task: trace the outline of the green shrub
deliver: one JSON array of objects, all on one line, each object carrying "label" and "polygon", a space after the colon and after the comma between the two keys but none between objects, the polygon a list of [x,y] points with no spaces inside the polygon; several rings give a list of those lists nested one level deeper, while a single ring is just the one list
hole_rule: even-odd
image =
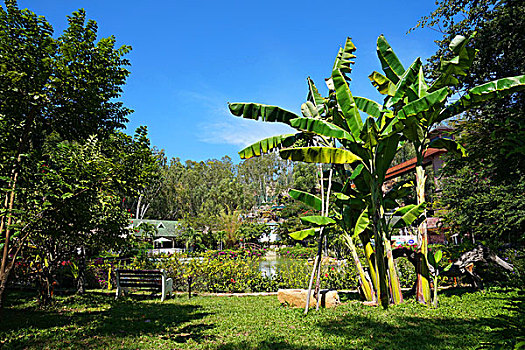
[{"label": "green shrub", "polygon": [[297,245],[293,247],[281,247],[277,252],[280,257],[288,258],[293,259],[312,259],[316,256],[317,248],[313,247],[305,247]]},{"label": "green shrub", "polygon": [[407,258],[403,257],[396,259],[396,265],[398,270],[398,274],[400,282],[402,288],[412,288],[416,282],[417,275],[416,274],[415,269],[413,265]]},{"label": "green shrub", "polygon": [[265,256],[268,250],[264,249],[242,249],[240,250],[226,250],[208,251],[207,253],[216,258],[228,258],[235,259],[247,257],[252,257],[261,258]]}]

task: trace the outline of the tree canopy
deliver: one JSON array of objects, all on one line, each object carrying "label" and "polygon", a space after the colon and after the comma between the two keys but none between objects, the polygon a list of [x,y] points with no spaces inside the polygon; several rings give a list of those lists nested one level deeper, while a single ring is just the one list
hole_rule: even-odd
[{"label": "tree canopy", "polygon": [[[525,112],[525,92],[518,92],[507,97],[486,103],[483,107],[467,112],[453,123],[457,140],[466,147],[468,156],[460,159],[450,158],[443,172],[441,205],[449,210],[444,218],[454,233],[473,234],[480,239],[485,239],[489,242],[523,242],[525,227],[522,186],[525,180],[525,123],[523,119]],[[471,74],[461,77],[458,92],[491,80],[525,73],[525,52],[523,46],[525,39],[525,4],[521,1],[507,0],[503,1],[489,0],[478,1],[464,0],[439,1],[437,10],[419,22],[417,26],[433,26],[441,29],[444,34],[436,53],[429,61],[430,67],[438,67],[438,58],[456,34],[468,35],[475,32],[472,43],[479,51],[472,64]]]},{"label": "tree canopy", "polygon": [[155,175],[154,168],[155,159],[152,155],[146,129],[139,128],[134,138],[119,132],[131,111],[118,100],[129,73],[127,69],[129,62],[123,57],[131,50],[129,46],[115,47],[115,37],[98,39],[96,22],[86,19],[85,11],[79,10],[68,17],[68,28],[55,39],[52,27],[45,18],[25,9],[19,9],[16,1],[8,0],[0,11],[0,132],[3,136],[0,140],[0,190],[2,197],[0,212],[0,248],[2,252],[0,274],[0,303],[12,266],[28,243],[37,249],[25,253],[40,255],[40,272],[44,300],[51,295],[49,288],[54,268],[60,260],[72,256],[80,245],[89,249],[114,246],[128,224],[129,214],[122,202],[123,197],[136,195]]}]

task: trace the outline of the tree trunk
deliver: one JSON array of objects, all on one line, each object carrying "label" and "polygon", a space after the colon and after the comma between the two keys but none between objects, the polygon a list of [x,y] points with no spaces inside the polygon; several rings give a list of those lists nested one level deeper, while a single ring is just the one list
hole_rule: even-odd
[{"label": "tree trunk", "polygon": [[317,270],[317,275],[315,289],[314,295],[316,300],[316,311],[320,310],[319,309],[320,297],[320,280],[321,276],[322,258],[322,253],[319,257],[318,265]]},{"label": "tree trunk", "polygon": [[310,296],[311,296],[313,280],[317,269],[318,264],[320,264],[320,260],[322,252],[323,228],[324,229],[322,226],[319,239],[318,248],[317,254],[315,259],[314,264],[310,278],[310,281],[308,289],[306,304],[304,313],[305,315],[307,314],[309,310]]},{"label": "tree trunk", "polygon": [[[429,279],[428,258],[427,260],[428,252],[428,241],[426,221],[426,209],[424,212],[424,221],[419,225],[418,229],[420,241],[420,248],[421,258],[418,263],[417,274],[416,297],[417,301],[423,304],[430,305],[431,301],[431,295]],[[418,205],[425,202],[425,186],[426,178],[425,171],[423,167],[423,156],[421,152],[417,152],[416,183],[417,201]]]},{"label": "tree trunk", "polygon": [[358,276],[361,289],[365,297],[366,301],[373,302],[377,302],[376,297],[374,289],[372,283],[366,274],[358,257],[356,248],[350,235],[346,234],[345,238],[346,238],[349,247],[351,251],[352,256],[358,272]]},{"label": "tree trunk", "polygon": [[77,287],[77,294],[81,295],[85,293],[85,281],[86,261],[85,249],[83,246],[81,249],[81,255],[78,268]]},{"label": "tree trunk", "polygon": [[[371,186],[372,206],[372,221],[375,245],[375,256],[378,278],[377,298],[379,299],[381,304],[384,309],[387,309],[389,305],[389,295],[387,270],[385,263],[385,249],[384,240],[385,238],[381,221],[382,210],[381,205],[382,192],[381,187],[377,184]],[[378,203],[380,207],[377,207]]]},{"label": "tree trunk", "polygon": [[49,305],[52,299],[54,292],[54,288],[56,283],[53,278],[51,269],[48,267],[42,266],[42,270],[39,274],[38,280],[39,288],[39,303],[41,306],[45,306]]},{"label": "tree trunk", "polygon": [[139,197],[137,204],[136,211],[135,219],[141,219],[140,216],[140,209],[143,196],[144,195],[140,194]]},{"label": "tree trunk", "polygon": [[5,272],[1,277],[0,275],[0,314],[1,314],[3,307],[4,294],[7,286],[9,274],[9,270],[6,274]]},{"label": "tree trunk", "polygon": [[[3,205],[4,213],[0,219],[0,236],[1,238],[4,234],[5,229],[5,237],[1,263],[0,266],[0,310],[2,307],[2,302],[3,294],[5,290],[11,269],[13,265],[7,263],[10,247],[11,231],[10,227],[12,223],[12,214],[14,207],[15,191],[17,187],[17,183],[20,172],[20,167],[22,159],[22,155],[27,147],[28,140],[31,133],[32,124],[37,114],[37,109],[35,108],[30,111],[24,125],[24,129],[19,139],[16,154],[16,160],[12,166],[10,180],[9,182],[10,186],[9,191],[6,195]],[[16,251],[15,256],[17,255],[20,249],[22,242],[19,242],[20,246]]]},{"label": "tree trunk", "polygon": [[365,255],[369,269],[369,273],[375,290],[377,291],[379,287],[377,286],[379,285],[377,272],[377,268],[375,264],[375,260],[374,253],[368,232],[364,231],[366,232],[361,233],[360,238],[362,243],[364,247]]}]

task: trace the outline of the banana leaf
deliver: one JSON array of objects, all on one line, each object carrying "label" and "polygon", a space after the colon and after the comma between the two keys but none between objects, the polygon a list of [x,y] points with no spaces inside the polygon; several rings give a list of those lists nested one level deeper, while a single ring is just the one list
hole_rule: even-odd
[{"label": "banana leaf", "polygon": [[503,78],[480,85],[477,86],[467,91],[468,92],[458,100],[445,108],[440,114],[435,122],[440,122],[470,109],[477,107],[490,100],[500,98],[525,89],[525,75]]},{"label": "banana leaf", "polygon": [[425,80],[425,78],[422,65],[421,67],[420,65],[419,72],[417,78],[417,80],[414,87],[414,91],[419,99],[429,94],[427,92],[429,88]]},{"label": "banana leaf", "polygon": [[320,119],[306,118],[297,118],[290,121],[290,125],[297,129],[314,133],[320,135],[332,138],[345,139],[351,140],[353,139],[352,135],[343,129],[329,122]]},{"label": "banana leaf", "polygon": [[339,192],[333,192],[334,196],[339,204],[349,206],[353,208],[360,207],[364,204],[363,200],[352,195],[347,195],[343,193]]},{"label": "banana leaf", "polygon": [[373,86],[377,89],[379,93],[383,95],[394,96],[396,88],[395,89],[395,84],[389,79],[380,73],[376,71],[374,71],[368,76]]},{"label": "banana leaf", "polygon": [[361,163],[356,166],[352,171],[349,178],[347,178],[343,187],[341,191],[342,192],[346,194],[351,188],[351,187],[354,183],[354,182],[362,172],[364,168],[364,164]]},{"label": "banana leaf", "polygon": [[396,200],[407,196],[411,194],[413,190],[414,185],[412,181],[407,180],[405,181],[399,182],[394,185],[391,190],[387,192],[384,196],[385,209],[394,209],[398,207]]},{"label": "banana leaf", "polygon": [[406,96],[407,92],[412,85],[417,82],[418,78],[419,71],[422,65],[420,57],[418,57],[410,66],[404,73],[400,78],[396,85],[396,90],[394,96],[390,99],[386,105],[388,107],[395,105],[396,103],[400,101]]},{"label": "banana leaf", "polygon": [[388,125],[389,124],[395,119],[395,116],[392,110],[383,110],[383,111],[380,116],[376,121],[377,126],[380,131],[380,134],[383,134],[383,132]]},{"label": "banana leaf", "polygon": [[390,223],[392,226],[392,228],[401,228],[409,226],[423,214],[425,210],[427,202],[424,202],[418,205],[414,204],[408,205],[400,208],[395,211],[392,216]]},{"label": "banana leaf", "polygon": [[390,167],[393,159],[397,151],[398,146],[400,138],[400,134],[394,134],[384,139],[379,143],[378,149],[376,155],[376,170],[379,181],[379,183],[383,183],[387,171]]},{"label": "banana leaf", "polygon": [[325,226],[335,224],[336,222],[335,220],[329,217],[323,216],[302,216],[304,217],[300,217],[301,222],[303,223],[307,223],[312,224],[318,226]]},{"label": "banana leaf", "polygon": [[353,180],[358,176],[359,176],[362,171],[364,167],[364,165],[363,164],[359,164],[352,172],[349,179],[352,180]]},{"label": "banana leaf", "polygon": [[280,151],[281,158],[296,161],[300,161],[309,163],[342,164],[349,164],[361,160],[361,158],[349,151],[343,149],[328,147],[299,147],[295,148],[287,148]]},{"label": "banana leaf", "polygon": [[437,107],[441,104],[445,102],[451,93],[451,89],[444,87],[425,96],[415,101],[411,102],[407,104],[399,111],[398,116],[400,120],[410,117]]},{"label": "banana leaf", "polygon": [[440,70],[441,74],[431,86],[428,92],[432,92],[443,87],[458,85],[459,81],[455,76],[457,75],[461,76],[465,76],[473,61],[477,52],[477,50],[466,46],[472,37],[468,38],[459,35],[454,38],[449,46],[450,49],[454,54],[453,58],[449,60],[445,60],[441,58]]},{"label": "banana leaf", "polygon": [[401,76],[405,73],[405,69],[389,44],[383,35],[380,35],[377,40],[377,54],[382,66],[382,68],[387,78],[391,80],[395,85],[399,81]]},{"label": "banana leaf", "polygon": [[230,111],[233,115],[249,119],[259,120],[269,122],[281,122],[287,124],[292,119],[298,118],[299,116],[292,112],[283,109],[279,107],[254,103],[229,103],[229,107]]},{"label": "banana leaf", "polygon": [[344,48],[340,49],[337,56],[332,70],[339,70],[343,75],[344,79],[348,81],[351,80],[348,75],[350,74],[352,69],[350,66],[356,62],[350,60],[357,57],[353,54],[356,50],[356,48],[349,37],[347,37]]},{"label": "banana leaf", "polygon": [[403,120],[404,127],[402,131],[405,138],[413,142],[417,142],[419,143],[424,142],[426,135],[425,131],[422,127],[419,121],[415,115]]},{"label": "banana leaf", "polygon": [[332,78],[334,86],[336,92],[337,100],[339,106],[345,119],[352,134],[358,142],[359,135],[363,126],[363,123],[357,107],[350,90],[348,84],[344,78],[343,73],[339,70],[334,70],[332,73]]},{"label": "banana leaf", "polygon": [[376,118],[380,118],[381,114],[382,106],[378,103],[372,100],[365,98],[355,96],[357,97],[353,97],[355,102],[356,107],[367,114]]},{"label": "banana leaf", "polygon": [[377,145],[379,138],[379,129],[373,117],[368,117],[365,121],[360,137],[365,143],[364,146],[365,148],[369,149]]},{"label": "banana leaf", "polygon": [[313,81],[309,76],[307,80],[309,88],[308,96],[307,97],[307,101],[311,101],[316,107],[323,106],[324,108],[324,104],[326,101],[326,99],[322,97],[315,85]]},{"label": "banana leaf", "polygon": [[381,137],[388,137],[395,133],[401,132],[404,127],[404,123],[399,120],[399,114],[394,114],[388,111],[384,113],[380,122],[380,133]]},{"label": "banana leaf", "polygon": [[307,205],[316,210],[320,211],[322,207],[322,203],[320,198],[312,194],[303,191],[292,189],[291,189],[288,194],[293,198]]},{"label": "banana leaf", "polygon": [[307,229],[290,233],[289,234],[290,237],[296,240],[303,240],[309,236],[314,236],[315,234],[315,229],[313,228],[309,228],[311,229]]},{"label": "banana leaf", "polygon": [[241,159],[249,159],[253,157],[258,157],[271,151],[277,148],[289,147],[293,145],[296,139],[296,134],[286,134],[282,135],[275,136],[261,140],[253,144],[248,146],[240,151],[238,153]]},{"label": "banana leaf", "polygon": [[357,237],[360,234],[365,230],[367,229],[370,223],[370,221],[368,213],[368,207],[365,207],[364,209],[359,216],[356,222],[354,229],[353,238]]}]

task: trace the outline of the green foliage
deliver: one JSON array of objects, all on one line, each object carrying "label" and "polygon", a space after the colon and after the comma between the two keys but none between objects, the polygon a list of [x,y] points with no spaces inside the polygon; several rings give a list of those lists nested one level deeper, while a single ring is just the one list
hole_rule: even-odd
[{"label": "green foliage", "polygon": [[265,235],[269,234],[271,230],[269,226],[265,224],[249,223],[243,223],[237,230],[236,235],[245,243],[251,242],[252,243],[259,243],[259,239]]},{"label": "green foliage", "polygon": [[310,193],[316,193],[315,191],[318,184],[316,175],[317,171],[315,164],[304,163],[300,162],[295,162],[293,165],[293,184],[292,186],[294,189]]},{"label": "green foliage", "polygon": [[253,198],[258,206],[274,201],[279,200],[280,195],[287,191],[290,188],[292,180],[295,176],[295,169],[291,167],[290,163],[283,160],[275,153],[269,153],[262,156],[248,159],[239,164],[238,169],[238,180],[251,192],[256,194]]},{"label": "green foliage", "polygon": [[294,259],[313,259],[316,254],[316,247],[304,247],[298,244],[292,247],[283,247],[278,250],[278,255],[285,258]]},{"label": "green foliage", "polygon": [[229,157],[225,156],[220,160],[211,160],[199,162],[188,160],[183,164],[177,157],[162,166],[160,171],[162,180],[159,185],[157,194],[150,199],[150,210],[146,212],[146,216],[150,218],[176,220],[186,218],[193,224],[193,228],[202,230],[208,227],[215,229],[217,217],[221,212],[228,214],[240,210],[246,210],[252,207],[255,199],[251,193],[251,188],[245,185],[244,181],[236,174],[238,169]]},{"label": "green foliage", "polygon": [[295,136],[293,134],[289,134],[285,135],[281,135],[268,138],[260,141],[247,147],[238,152],[241,159],[249,159],[253,157],[258,157],[269,152],[274,149],[280,147],[288,147],[292,145],[295,141]]},{"label": "green foliage", "polygon": [[498,242],[524,242],[525,219],[523,215],[525,211],[524,196],[525,186],[524,182],[517,182],[499,183],[491,178],[491,168],[472,169],[468,166],[455,170],[455,174],[449,174],[454,169],[448,168],[445,173],[449,176],[443,189],[443,193],[438,205],[442,207],[451,208],[451,210],[443,214],[445,222],[453,232],[459,233],[462,237],[467,234],[474,234],[477,239]]},{"label": "green foliage", "polygon": [[406,258],[397,258],[396,261],[396,266],[399,272],[399,276],[401,287],[406,288],[413,288],[416,282],[417,275],[415,270],[413,264],[409,262]]},{"label": "green foliage", "polygon": [[[6,1],[6,5],[0,9],[0,91],[2,97],[0,107],[0,186],[2,197],[0,234],[3,250],[0,272],[0,303],[13,260],[25,249],[25,258],[43,262],[36,268],[44,303],[53,293],[53,279],[61,261],[73,260],[78,248],[84,253],[93,254],[100,250],[117,246],[127,232],[129,216],[121,198],[136,196],[155,177],[154,164],[146,129],[139,127],[134,138],[119,132],[131,111],[118,101],[129,73],[126,68],[130,63],[123,57],[132,49],[128,46],[116,47],[115,37],[97,39],[97,23],[87,19],[84,10],[75,11],[68,19],[68,26],[60,36],[54,38],[52,25],[29,10],[20,10],[15,1]],[[77,276],[81,276],[83,268],[79,267]]]},{"label": "green foliage", "polygon": [[[462,235],[471,231],[480,239],[503,242],[523,242],[523,222],[520,218],[525,215],[521,204],[525,169],[523,146],[525,125],[523,121],[525,93],[519,92],[504,98],[488,102],[483,106],[467,113],[454,125],[456,138],[466,149],[468,156],[461,159],[449,158],[443,174],[443,200],[439,205],[448,209],[445,218],[453,231]],[[436,68],[439,64],[438,57],[442,56],[455,34],[469,35],[476,31],[470,45],[479,50],[468,75],[460,77],[456,90],[467,91],[492,80],[525,73],[525,52],[521,43],[525,26],[525,4],[520,1],[458,1],[438,1],[436,11],[419,21],[418,26],[441,26],[446,31],[439,45],[439,51],[429,60],[429,66]]]}]

